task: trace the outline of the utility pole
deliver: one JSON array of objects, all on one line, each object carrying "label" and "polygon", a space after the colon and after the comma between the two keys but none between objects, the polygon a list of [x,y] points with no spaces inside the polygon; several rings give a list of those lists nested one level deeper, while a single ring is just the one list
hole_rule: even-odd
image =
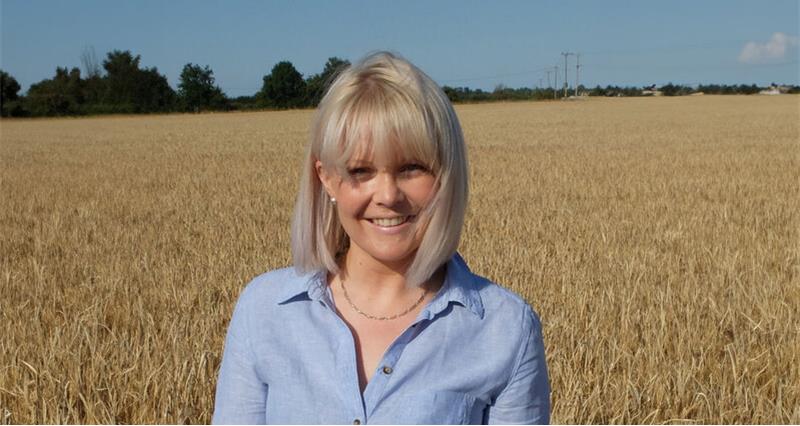
[{"label": "utility pole", "polygon": [[568,65],[567,60],[568,56],[573,55],[574,55],[574,53],[568,52],[564,52],[560,53],[564,56],[565,64],[564,69],[565,73],[564,84],[564,97],[566,98],[568,95],[568,80],[567,75]]},{"label": "utility pole", "polygon": [[577,61],[576,64],[576,77],[575,96],[579,96],[578,89],[579,85],[580,65],[580,54],[579,52],[576,56]]},{"label": "utility pole", "polygon": [[547,69],[549,70],[546,70],[547,76],[547,83],[548,83],[547,87],[549,88],[553,87],[551,85],[551,81],[550,76],[551,70]]},{"label": "utility pole", "polygon": [[554,81],[555,79],[554,88],[554,99],[557,99],[558,87],[558,67],[557,64],[554,68]]}]

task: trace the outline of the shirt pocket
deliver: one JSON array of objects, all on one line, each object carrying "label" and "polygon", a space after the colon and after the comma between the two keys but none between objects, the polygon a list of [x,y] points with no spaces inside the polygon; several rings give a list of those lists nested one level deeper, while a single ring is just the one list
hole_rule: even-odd
[{"label": "shirt pocket", "polygon": [[[468,394],[450,391],[437,391],[435,392],[420,392],[397,398],[392,398],[392,407],[391,412],[381,416],[380,420],[374,418],[375,422],[401,424],[469,424],[473,422],[481,423],[482,419],[483,404],[476,398]],[[374,423],[371,418],[370,423]]]}]

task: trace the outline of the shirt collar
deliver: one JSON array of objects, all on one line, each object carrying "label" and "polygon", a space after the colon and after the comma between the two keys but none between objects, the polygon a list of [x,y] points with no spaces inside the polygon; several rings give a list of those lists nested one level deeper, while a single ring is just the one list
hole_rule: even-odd
[{"label": "shirt collar", "polygon": [[455,253],[446,264],[446,277],[441,289],[428,306],[421,314],[427,319],[431,319],[446,309],[452,303],[456,303],[464,307],[482,319],[484,314],[484,308],[478,288],[478,277],[471,272],[460,254]]},{"label": "shirt collar", "polygon": [[326,282],[326,275],[325,271],[319,271],[307,273],[301,275],[295,270],[295,277],[286,286],[282,288],[277,298],[279,306],[296,300],[327,301]]},{"label": "shirt collar", "polygon": [[[431,319],[446,309],[453,302],[466,308],[480,318],[484,316],[484,308],[478,288],[478,278],[471,272],[460,254],[456,253],[448,261],[446,265],[446,276],[443,284],[438,293],[423,312],[421,316],[427,319]],[[296,278],[283,288],[277,299],[279,304],[285,304],[295,300],[320,301],[330,304],[327,288],[325,271],[319,271],[296,276]]]}]

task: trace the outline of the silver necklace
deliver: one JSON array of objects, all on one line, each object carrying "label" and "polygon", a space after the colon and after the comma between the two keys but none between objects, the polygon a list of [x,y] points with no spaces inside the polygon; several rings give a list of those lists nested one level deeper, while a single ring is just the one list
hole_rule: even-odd
[{"label": "silver necklace", "polygon": [[416,308],[424,299],[427,294],[427,289],[425,289],[419,299],[411,306],[402,312],[398,314],[389,317],[383,316],[374,316],[364,312],[355,305],[350,298],[348,293],[343,279],[340,279],[341,286],[344,294],[345,298],[352,309],[361,315],[369,319],[375,320],[386,321],[395,319],[403,316],[407,314]]}]

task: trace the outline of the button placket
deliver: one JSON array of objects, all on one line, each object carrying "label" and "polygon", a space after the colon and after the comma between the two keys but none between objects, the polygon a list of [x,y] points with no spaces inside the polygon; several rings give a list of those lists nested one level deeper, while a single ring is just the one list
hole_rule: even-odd
[{"label": "button placket", "polygon": [[324,302],[321,301],[327,312],[335,318],[337,332],[341,334],[340,344],[335,350],[336,354],[335,357],[342,383],[351,388],[351,392],[345,392],[342,396],[352,396],[351,402],[357,408],[352,421],[353,425],[360,425],[366,416],[363,396],[359,387],[357,372],[355,345],[353,334],[347,325],[335,311],[335,305],[331,298],[331,306],[327,306]]}]

